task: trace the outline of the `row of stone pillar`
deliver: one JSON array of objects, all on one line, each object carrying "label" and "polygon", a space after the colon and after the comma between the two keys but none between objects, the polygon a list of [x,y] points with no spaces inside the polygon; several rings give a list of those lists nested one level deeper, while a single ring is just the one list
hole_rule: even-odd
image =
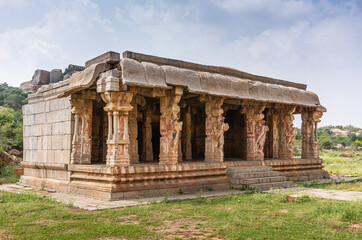
[{"label": "row of stone pillar", "polygon": [[[264,160],[264,148],[268,131],[272,132],[269,142],[273,158],[286,159],[293,159],[295,139],[298,130],[293,127],[293,114],[296,108],[283,106],[271,112],[269,127],[266,123],[264,114],[265,104],[246,104],[241,106],[241,113],[246,115],[247,143],[246,160]],[[110,167],[125,166],[139,162],[137,135],[137,103],[134,98],[135,92],[127,91],[102,91],[101,96],[106,104],[104,109],[107,113],[108,119],[107,151],[106,160],[106,165]],[[181,145],[181,140],[180,136],[183,125],[179,118],[180,112],[179,104],[183,91],[182,87],[174,87],[173,89],[165,92],[164,96],[160,97],[160,135],[160,147],[159,164],[176,164],[182,160]],[[92,117],[93,101],[97,97],[95,91],[86,90],[72,95],[71,102],[73,107],[72,111],[75,120],[71,159],[71,164],[91,164],[92,135]],[[202,96],[201,101],[205,102],[205,110],[206,114],[205,127],[206,136],[205,141],[205,162],[224,162],[224,132],[229,130],[228,124],[224,122],[223,107],[224,98],[212,96]],[[302,115],[302,158],[319,158],[318,148],[317,127],[321,113],[313,111],[304,111]],[[152,143],[150,139],[152,138],[151,114],[145,114],[144,122],[143,151],[146,161],[153,161]],[[184,132],[186,141],[185,147],[186,159],[192,159],[191,138],[191,113],[188,109],[184,120],[186,128]]]}]

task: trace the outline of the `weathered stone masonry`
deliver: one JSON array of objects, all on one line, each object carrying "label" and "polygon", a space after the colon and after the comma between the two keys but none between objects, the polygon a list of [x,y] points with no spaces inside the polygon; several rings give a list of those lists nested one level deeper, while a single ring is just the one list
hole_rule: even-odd
[{"label": "weathered stone masonry", "polygon": [[[314,93],[308,92],[305,85],[253,75],[233,69],[201,65],[129,52],[125,52],[122,59],[116,52],[108,52],[87,62],[84,70],[73,74],[69,79],[58,83],[43,86],[35,93],[29,96],[29,104],[24,106],[24,174],[21,178],[21,183],[71,193],[76,193],[109,200],[134,197],[159,195],[178,192],[181,187],[186,192],[201,189],[227,189],[229,185],[245,183],[259,187],[286,185],[285,179],[298,180],[328,177],[318,153],[317,124],[325,110]],[[302,159],[294,158],[296,130],[293,124],[295,114],[302,114]],[[237,176],[237,171],[262,171],[271,177],[259,178],[257,173],[254,179],[235,180],[232,176]],[[278,177],[273,171],[278,171]]]}]

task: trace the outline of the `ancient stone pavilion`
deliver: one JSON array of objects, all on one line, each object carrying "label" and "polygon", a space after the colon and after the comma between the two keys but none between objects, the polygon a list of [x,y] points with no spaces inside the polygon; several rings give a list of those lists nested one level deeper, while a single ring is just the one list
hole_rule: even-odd
[{"label": "ancient stone pavilion", "polygon": [[[303,180],[329,177],[322,165],[318,150],[317,126],[325,109],[321,106],[317,95],[306,90],[306,85],[254,75],[230,68],[209,66],[124,51],[122,59],[117,52],[108,52],[85,62],[85,69],[60,82],[40,87],[37,92],[29,96],[29,103],[23,107],[24,123],[24,174],[20,179],[21,184],[53,189],[61,192],[81,194],[109,200],[129,198],[160,196],[180,192],[194,192],[200,189],[207,191],[240,187],[245,185],[262,189],[290,185],[293,180]],[[297,129],[293,124],[295,114],[301,114],[302,148],[301,158],[294,158],[295,141]]]}]

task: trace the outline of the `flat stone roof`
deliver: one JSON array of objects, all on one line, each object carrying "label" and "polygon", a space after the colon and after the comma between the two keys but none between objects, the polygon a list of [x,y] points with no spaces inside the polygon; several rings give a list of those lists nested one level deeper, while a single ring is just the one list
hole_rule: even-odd
[{"label": "flat stone roof", "polygon": [[173,66],[180,68],[188,69],[196,71],[200,71],[212,73],[218,73],[218,74],[231,76],[244,79],[247,79],[264,83],[274,84],[306,90],[307,86],[308,85],[277,79],[263,76],[255,75],[235,69],[226,67],[205,65],[173,59],[166,58],[155,56],[138,53],[129,51],[125,51],[123,54],[123,58],[129,58],[134,59],[140,61],[144,61],[162,65],[166,65]]}]

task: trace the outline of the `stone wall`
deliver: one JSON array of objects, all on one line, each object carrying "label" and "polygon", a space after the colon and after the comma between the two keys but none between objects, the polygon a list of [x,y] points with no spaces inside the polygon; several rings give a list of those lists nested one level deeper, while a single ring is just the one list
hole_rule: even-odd
[{"label": "stone wall", "polygon": [[24,160],[22,164],[25,169],[21,181],[24,184],[34,185],[49,188],[53,188],[54,184],[65,183],[69,182],[69,174],[66,170],[70,160],[71,146],[72,119],[71,110],[70,97],[60,98],[56,97],[68,83],[57,83],[41,88],[37,93],[29,95],[29,104],[23,106],[23,119],[24,125],[23,129],[24,155]]}]

